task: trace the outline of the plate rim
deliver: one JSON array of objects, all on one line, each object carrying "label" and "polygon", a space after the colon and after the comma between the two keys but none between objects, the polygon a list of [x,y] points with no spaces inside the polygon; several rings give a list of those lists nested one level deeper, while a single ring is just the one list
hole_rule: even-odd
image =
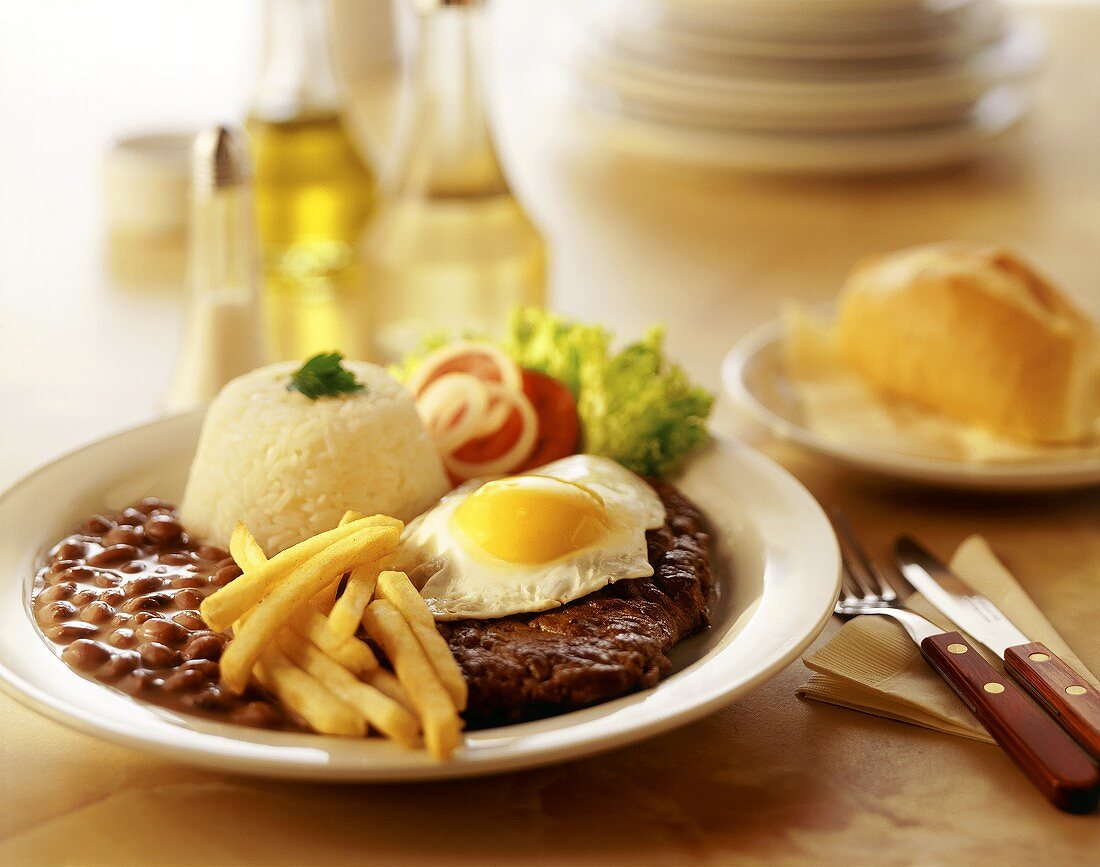
[{"label": "plate rim", "polygon": [[[798,508],[815,519],[829,557],[819,574],[833,578],[799,592],[806,599],[818,593],[821,597],[811,628],[776,652],[771,661],[753,670],[750,676],[718,691],[696,704],[675,703],[625,727],[577,741],[569,739],[540,747],[534,754],[509,754],[477,760],[426,764],[388,765],[378,774],[368,763],[351,765],[289,763],[270,756],[250,756],[212,750],[207,746],[164,737],[164,729],[146,729],[133,720],[97,719],[93,711],[29,681],[11,669],[0,654],[0,690],[28,708],[69,728],[152,755],[218,770],[260,777],[338,782],[410,782],[487,775],[537,767],[552,763],[596,755],[655,736],[699,719],[757,688],[795,660],[818,636],[830,618],[840,579],[840,560],[835,537],[819,503],[790,472],[746,444],[718,432],[708,448],[727,449],[763,476],[772,490],[778,488],[798,500]],[[193,423],[198,411],[157,417],[74,448],[28,472],[0,494],[0,511],[25,486],[65,462],[99,445],[163,425]],[[19,581],[21,594],[25,576],[5,575],[0,580]],[[501,728],[520,734],[520,727],[538,722]],[[740,628],[746,630],[753,621],[751,616]],[[659,687],[641,692],[652,694]],[[189,735],[206,733],[188,730]],[[248,741],[232,739],[242,745]]]},{"label": "plate rim", "polygon": [[839,444],[776,412],[759,398],[748,385],[745,375],[749,366],[760,354],[780,341],[784,335],[784,324],[782,318],[776,318],[753,329],[736,342],[723,359],[720,373],[724,389],[730,399],[771,432],[782,439],[792,442],[810,452],[846,466],[853,467],[891,478],[933,486],[967,489],[1030,492],[1089,487],[1100,484],[1100,461],[969,462],[905,454],[871,447]]}]

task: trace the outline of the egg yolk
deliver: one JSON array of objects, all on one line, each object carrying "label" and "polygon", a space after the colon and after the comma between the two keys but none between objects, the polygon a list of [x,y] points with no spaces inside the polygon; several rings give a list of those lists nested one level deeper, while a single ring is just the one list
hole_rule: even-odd
[{"label": "egg yolk", "polygon": [[519,476],[486,483],[459,505],[454,514],[455,523],[471,541],[493,557],[516,564],[547,563],[592,545],[603,535],[610,523],[603,502],[597,495],[578,485],[546,477]]}]

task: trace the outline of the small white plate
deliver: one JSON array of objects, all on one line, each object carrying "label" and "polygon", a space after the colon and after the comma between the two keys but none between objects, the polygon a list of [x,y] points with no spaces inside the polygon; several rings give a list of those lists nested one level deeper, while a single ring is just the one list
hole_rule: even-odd
[{"label": "small white plate", "polygon": [[[474,776],[559,762],[615,748],[692,721],[734,700],[780,671],[810,644],[829,618],[839,586],[839,557],[832,530],[815,500],[791,475],[744,445],[721,437],[694,457],[677,482],[706,512],[713,530],[716,589],[712,627],[677,646],[673,653],[674,673],[655,688],[588,709],[537,722],[469,733],[451,761],[441,763],[379,739],[354,739],[268,731],[212,722],[158,708],[74,673],[55,654],[34,627],[28,604],[34,570],[49,546],[87,516],[152,494],[178,500],[198,437],[200,414],[171,417],[120,433],[65,456],[26,477],[0,498],[0,689],[51,719],[98,737],[196,765],[272,777],[359,781],[403,781]],[[737,749],[725,742],[714,749]]]},{"label": "small white plate", "polygon": [[1079,488],[1100,484],[1100,459],[1094,457],[1077,459],[991,462],[986,463],[925,457],[837,442],[806,427],[801,417],[795,384],[787,373],[782,354],[783,322],[775,321],[753,331],[736,344],[727,355],[722,366],[723,385],[730,398],[775,435],[791,441],[816,454],[845,466],[875,474],[928,485],[975,491],[1037,491]]}]

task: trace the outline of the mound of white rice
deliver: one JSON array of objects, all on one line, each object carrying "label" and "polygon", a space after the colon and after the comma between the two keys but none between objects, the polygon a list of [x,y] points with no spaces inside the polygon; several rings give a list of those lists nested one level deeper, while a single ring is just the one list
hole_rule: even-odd
[{"label": "mound of white rice", "polygon": [[227,383],[208,409],[181,507],[181,518],[190,531],[218,545],[227,545],[235,523],[244,521],[269,555],[337,525],[345,510],[386,514],[408,521],[436,502],[450,488],[440,458],[418,415],[412,395],[382,368],[364,362],[344,361],[365,389],[355,393],[313,400],[286,387],[298,363],[277,363],[251,372]]}]

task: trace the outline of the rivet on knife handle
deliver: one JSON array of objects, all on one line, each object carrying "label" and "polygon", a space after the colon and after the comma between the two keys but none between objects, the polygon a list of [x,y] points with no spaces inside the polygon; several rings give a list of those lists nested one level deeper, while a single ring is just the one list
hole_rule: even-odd
[{"label": "rivet on knife handle", "polygon": [[959,695],[997,742],[1054,805],[1069,812],[1084,813],[1094,809],[1100,796],[1100,771],[1085,752],[1045,713],[1006,677],[987,663],[960,632],[947,632],[925,638],[921,643],[921,650],[926,659]]},{"label": "rivet on knife handle", "polygon": [[1095,759],[1100,760],[1100,692],[1043,644],[1035,642],[1028,644],[1006,648],[1004,656],[1006,670],[1045,706],[1058,715],[1063,726]]}]

